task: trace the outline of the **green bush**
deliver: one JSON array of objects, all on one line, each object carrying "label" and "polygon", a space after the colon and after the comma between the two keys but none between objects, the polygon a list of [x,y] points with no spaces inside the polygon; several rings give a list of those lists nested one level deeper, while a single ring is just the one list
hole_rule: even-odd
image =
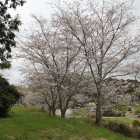
[{"label": "green bush", "polygon": [[132,124],[133,127],[139,127],[140,126],[140,122],[138,120],[134,120]]},{"label": "green bush", "polygon": [[111,129],[110,130],[115,132],[118,133],[119,133],[128,137],[135,138],[136,139],[140,139],[140,129],[137,127],[134,126],[139,126],[140,126],[140,122],[136,120],[134,120],[132,124],[133,126],[133,127],[131,127],[125,123],[120,121],[109,121],[105,124],[104,125],[107,129]]},{"label": "green bush", "polygon": [[103,113],[103,116],[108,116],[112,117],[115,116],[120,117],[121,116],[125,116],[125,112],[115,112],[111,111],[107,111]]},{"label": "green bush", "polygon": [[116,106],[115,109],[119,111],[125,111],[127,108],[123,106]]},{"label": "green bush", "polygon": [[128,108],[128,111],[132,111],[132,109],[130,108]]},{"label": "green bush", "polygon": [[119,133],[128,137],[132,137],[132,128],[128,125],[125,123],[118,121],[109,121],[108,124],[105,125],[106,128],[111,130],[112,131],[117,132],[115,133]]},{"label": "green bush", "polygon": [[135,128],[132,129],[132,138],[139,139],[140,139],[140,129],[135,127]]},{"label": "green bush", "polygon": [[135,111],[135,115],[138,115],[136,114],[140,113],[140,109],[138,109]]},{"label": "green bush", "polygon": [[20,99],[21,95],[17,90],[15,86],[9,84],[7,80],[1,76],[0,77],[0,118],[4,118],[7,117],[11,106],[12,106]]}]

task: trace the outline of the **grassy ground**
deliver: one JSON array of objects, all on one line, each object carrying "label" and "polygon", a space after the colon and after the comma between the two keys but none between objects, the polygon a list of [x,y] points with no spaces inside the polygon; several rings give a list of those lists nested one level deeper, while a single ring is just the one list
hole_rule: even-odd
[{"label": "grassy ground", "polygon": [[133,107],[135,111],[135,115],[139,113],[140,113],[140,107]]},{"label": "grassy ground", "polygon": [[85,108],[79,108],[81,109],[76,109],[75,111],[70,114],[70,116],[86,116],[87,114],[87,109]]},{"label": "grassy ground", "polygon": [[17,107],[13,107],[11,113],[11,117],[9,118],[4,119],[0,119],[0,140],[133,140],[131,139],[123,136],[119,134],[117,134],[106,129],[102,126],[98,127],[92,124],[88,124],[84,123],[82,119],[72,118],[67,119],[69,118],[62,119],[59,117],[54,118],[48,117],[47,113],[39,111],[39,110],[32,108]]}]

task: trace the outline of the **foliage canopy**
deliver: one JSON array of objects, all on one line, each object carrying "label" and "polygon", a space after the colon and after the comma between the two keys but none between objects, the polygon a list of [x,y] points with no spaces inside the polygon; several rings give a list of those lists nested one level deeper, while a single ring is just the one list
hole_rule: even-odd
[{"label": "foliage canopy", "polygon": [[3,118],[8,116],[8,114],[10,107],[16,103],[19,99],[21,95],[18,91],[17,91],[15,86],[9,84],[7,80],[1,76],[0,77],[0,118]]},{"label": "foliage canopy", "polygon": [[21,25],[21,22],[19,18],[19,15],[17,15],[17,16],[13,18],[11,15],[11,14],[8,13],[8,9],[12,9],[10,8],[16,9],[18,5],[19,6],[24,6],[22,5],[26,2],[23,0],[7,0],[3,1],[0,1],[0,60],[2,61],[2,65],[1,63],[0,68],[3,68],[3,65],[7,67],[4,68],[6,68],[10,67],[9,63],[5,63],[6,60],[11,57],[11,47],[17,46],[16,45],[15,38],[16,34],[15,36],[15,31],[19,31],[19,25]]}]

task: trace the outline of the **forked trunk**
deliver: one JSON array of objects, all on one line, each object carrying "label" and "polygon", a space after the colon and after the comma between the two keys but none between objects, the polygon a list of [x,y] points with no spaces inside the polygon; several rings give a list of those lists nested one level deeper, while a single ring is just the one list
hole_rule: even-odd
[{"label": "forked trunk", "polygon": [[51,108],[50,106],[49,110],[49,114],[50,118],[51,116],[55,117],[56,115],[56,110]]}]

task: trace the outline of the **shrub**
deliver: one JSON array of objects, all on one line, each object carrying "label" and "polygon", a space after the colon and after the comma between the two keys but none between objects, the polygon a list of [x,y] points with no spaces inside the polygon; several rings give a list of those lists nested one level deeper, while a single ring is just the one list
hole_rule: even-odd
[{"label": "shrub", "polygon": [[108,129],[110,129],[110,130],[115,132],[118,133],[119,133],[128,137],[135,138],[136,139],[140,139],[140,130],[138,127],[134,127],[139,125],[140,127],[140,122],[136,120],[134,120],[132,124],[133,126],[133,128],[130,127],[130,126],[123,122],[119,121],[108,121],[107,124],[103,125]]},{"label": "shrub", "polygon": [[138,139],[140,139],[140,129],[138,128],[133,128],[132,131],[132,137]]},{"label": "shrub", "polygon": [[106,128],[112,130],[110,131],[114,131],[114,132],[122,134],[128,137],[132,137],[132,130],[130,126],[125,123],[118,121],[109,121],[108,124],[105,125]]},{"label": "shrub", "polygon": [[135,111],[135,115],[138,115],[136,114],[140,113],[140,109],[138,109]]},{"label": "shrub", "polygon": [[16,89],[15,86],[9,84],[6,79],[1,76],[0,77],[0,118],[2,118],[7,117],[11,106],[13,106],[19,99],[21,95]]},{"label": "shrub", "polygon": [[134,120],[132,124],[133,127],[139,127],[140,126],[140,122],[138,120]]},{"label": "shrub", "polygon": [[132,111],[132,109],[130,108],[128,108],[128,111]]},{"label": "shrub", "polygon": [[125,112],[115,112],[111,111],[107,111],[103,113],[103,116],[111,116],[111,117],[115,116],[120,117],[121,116],[125,116]]}]

